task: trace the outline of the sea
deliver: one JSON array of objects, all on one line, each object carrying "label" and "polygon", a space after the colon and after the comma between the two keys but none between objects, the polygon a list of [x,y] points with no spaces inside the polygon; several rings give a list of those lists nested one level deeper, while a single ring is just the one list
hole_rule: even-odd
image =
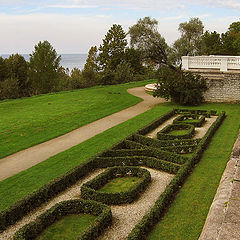
[{"label": "sea", "polygon": [[[78,68],[81,70],[83,69],[86,62],[86,61],[88,54],[58,54],[61,56],[61,60],[60,65],[64,67],[66,69],[68,68],[70,72],[73,68]],[[30,55],[28,54],[19,54],[21,55],[26,59],[24,60],[29,61]],[[0,54],[3,58],[7,58],[12,54]]]}]

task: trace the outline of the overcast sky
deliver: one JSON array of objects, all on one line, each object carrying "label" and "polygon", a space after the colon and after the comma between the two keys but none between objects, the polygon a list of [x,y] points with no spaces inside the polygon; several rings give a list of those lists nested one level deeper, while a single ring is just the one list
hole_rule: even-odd
[{"label": "overcast sky", "polygon": [[99,46],[107,31],[114,23],[122,25],[126,32],[131,25],[136,23],[138,19],[147,16],[157,19],[159,22],[159,31],[169,44],[170,44],[179,37],[178,27],[179,23],[187,21],[192,17],[198,17],[202,20],[206,30],[222,32],[225,32],[231,23],[235,21],[239,21],[240,13],[240,0],[137,0],[0,0],[0,54],[19,53],[31,53],[36,45],[39,41],[48,40],[59,53],[87,53],[90,47],[94,45]]}]

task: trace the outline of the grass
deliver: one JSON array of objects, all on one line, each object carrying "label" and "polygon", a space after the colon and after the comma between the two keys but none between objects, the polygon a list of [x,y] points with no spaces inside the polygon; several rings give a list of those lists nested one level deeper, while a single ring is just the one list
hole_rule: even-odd
[{"label": "grass", "polygon": [[[171,207],[161,223],[159,223],[149,237],[149,239],[172,239],[189,240],[197,239],[201,231],[207,214],[226,164],[228,160],[240,126],[240,104],[222,104],[206,104],[196,107],[191,107],[191,109],[200,109],[226,111],[228,116],[216,134],[200,162],[197,166],[180,191]],[[173,108],[179,108],[180,106],[170,103],[165,103],[150,110],[138,116],[108,130],[68,150],[48,159],[45,161],[31,168],[5,180],[0,183],[0,210],[6,209],[18,200],[31,193],[46,183],[85,161],[92,156],[108,148],[113,144],[139,129]]]},{"label": "grass", "polygon": [[113,193],[128,191],[130,189],[137,183],[141,181],[141,179],[137,177],[118,177],[120,178],[115,178],[110,181],[101,188],[99,189],[98,190],[102,192]]},{"label": "grass", "polygon": [[142,81],[118,85],[106,86],[101,86],[85,89],[48,94],[13,100],[8,100],[0,101],[0,158],[7,156],[21,150],[56,137],[66,133],[84,125],[136,104],[141,101],[139,98],[127,93],[126,89],[147,84],[150,81]]},{"label": "grass", "polygon": [[167,133],[167,134],[177,136],[179,136],[187,134],[189,132],[188,128],[187,130],[183,129],[181,130],[173,130]]},{"label": "grass", "polygon": [[240,121],[239,117],[240,113],[240,104],[233,105],[221,104],[211,104],[200,107],[209,109],[211,105],[213,109],[224,110],[227,112],[227,117],[214,136],[209,146],[205,152],[201,160],[197,165],[192,173],[188,178],[177,195],[169,210],[160,222],[155,227],[147,239],[150,240],[159,240],[157,239],[166,240],[197,240],[199,237],[211,204],[215,195],[221,177],[231,153],[232,147],[237,136],[240,125]]},{"label": "grass", "polygon": [[63,239],[68,240],[77,239],[94,221],[97,217],[92,215],[86,214],[80,214],[78,215],[69,215],[56,222],[51,225],[46,229],[43,232],[40,236],[35,239],[38,240],[50,240],[48,239],[55,240]]}]

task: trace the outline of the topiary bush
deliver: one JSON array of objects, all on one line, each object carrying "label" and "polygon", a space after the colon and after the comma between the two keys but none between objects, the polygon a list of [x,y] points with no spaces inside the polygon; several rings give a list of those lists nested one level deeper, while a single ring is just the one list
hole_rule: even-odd
[{"label": "topiary bush", "polygon": [[78,240],[89,240],[96,239],[104,230],[107,227],[111,224],[112,220],[112,216],[111,209],[107,206],[97,202],[88,200],[70,200],[68,201],[64,201],[57,204],[38,217],[36,220],[24,226],[19,230],[15,234],[13,238],[15,240],[24,240],[35,239],[39,235],[49,226],[62,218],[67,215],[74,214],[78,214],[82,213],[95,215],[97,218],[94,223],[79,236]]},{"label": "topiary bush", "polygon": [[[147,187],[151,180],[151,176],[148,170],[136,167],[131,167],[128,166],[124,167],[116,167],[108,168],[107,170],[90,181],[82,185],[81,190],[81,197],[85,199],[89,199],[93,200],[107,204],[123,204],[130,203],[137,199],[140,195]],[[104,192],[100,191],[101,186],[102,187],[111,180],[120,177],[124,176],[128,176],[137,177],[141,179],[141,181],[137,183],[128,190],[127,191],[115,192],[114,193],[110,192]]]},{"label": "topiary bush", "polygon": [[[190,138],[194,135],[195,129],[193,125],[187,124],[172,124],[167,126],[157,133],[157,138],[160,140],[178,139],[185,139]],[[171,132],[177,130],[175,131],[181,130],[186,130],[186,133],[181,134],[181,133],[178,135],[172,134],[171,136]]]},{"label": "topiary bush", "polygon": [[180,116],[179,116],[173,120],[173,124],[182,124],[180,123],[190,124],[196,127],[200,127],[204,124],[205,120],[205,117],[204,116],[200,116],[195,114],[185,114]]}]

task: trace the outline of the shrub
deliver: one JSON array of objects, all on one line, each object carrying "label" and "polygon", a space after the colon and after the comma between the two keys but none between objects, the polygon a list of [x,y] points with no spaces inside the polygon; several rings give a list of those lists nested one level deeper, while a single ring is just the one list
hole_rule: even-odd
[{"label": "shrub", "polygon": [[[179,116],[175,119],[173,121],[174,124],[178,124],[182,123],[194,125],[196,127],[201,127],[205,121],[205,117],[203,116],[201,116],[193,114],[185,114],[180,116]],[[190,120],[186,122],[183,121],[186,120]]]},{"label": "shrub", "polygon": [[51,208],[41,215],[34,221],[24,226],[19,230],[15,234],[13,238],[15,240],[22,240],[35,239],[39,235],[49,226],[62,218],[67,215],[74,214],[78,214],[82,213],[95,215],[97,218],[91,226],[84,231],[78,239],[83,240],[89,240],[96,239],[103,231],[107,227],[111,224],[112,219],[112,215],[111,210],[108,206],[98,203],[94,201],[78,200],[70,200],[68,201],[60,202]]},{"label": "shrub", "polygon": [[[81,188],[81,196],[85,199],[89,199],[101,202],[107,204],[121,204],[130,203],[137,199],[142,192],[146,189],[151,180],[151,176],[149,172],[145,169],[135,167],[131,167],[127,166],[125,167],[115,167],[109,168],[104,172],[85,184]],[[113,193],[102,192],[98,190],[111,180],[118,177],[122,177],[127,176],[137,177],[141,179],[141,181],[137,183],[127,191],[124,191]]]},{"label": "shrub", "polygon": [[[184,139],[191,138],[193,135],[195,130],[193,125],[187,124],[171,124],[162,129],[161,131],[157,133],[157,138],[160,140],[177,139]],[[175,130],[186,130],[187,132],[183,134],[175,135],[176,134],[171,135],[170,132]]]},{"label": "shrub", "polygon": [[19,87],[18,80],[14,78],[11,78],[7,79],[3,80],[5,81],[0,82],[0,100],[7,99],[14,99],[20,97],[20,89]]},{"label": "shrub", "polygon": [[158,86],[156,90],[153,95],[155,97],[162,97],[166,99],[172,99],[173,101],[182,105],[198,105],[203,102],[204,98],[203,99],[203,94],[207,89],[206,79],[200,75],[189,72],[183,71],[179,69],[172,69],[168,67],[162,67],[159,72],[160,76],[158,80]]}]

